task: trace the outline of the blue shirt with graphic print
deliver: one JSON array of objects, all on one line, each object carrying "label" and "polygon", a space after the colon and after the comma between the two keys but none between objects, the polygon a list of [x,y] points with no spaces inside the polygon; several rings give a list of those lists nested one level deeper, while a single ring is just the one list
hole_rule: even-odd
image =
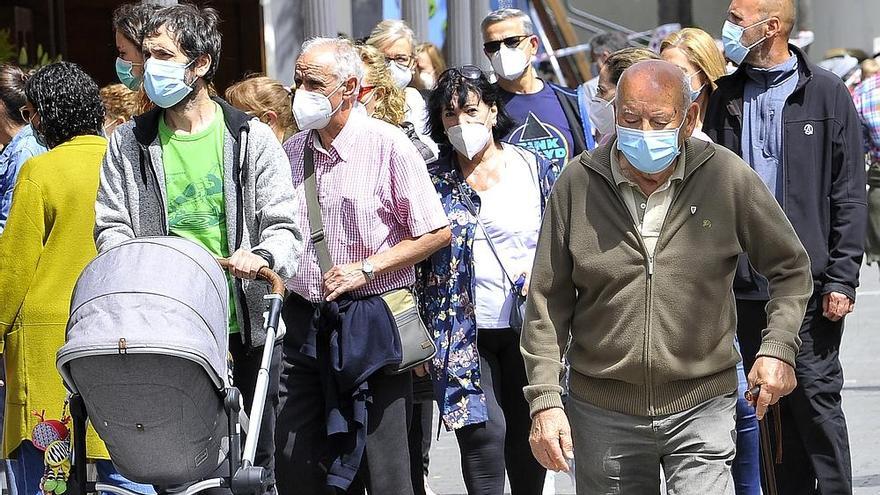
[{"label": "blue shirt with graphic print", "polygon": [[516,94],[507,92],[498,87],[507,112],[518,125],[503,141],[525,148],[551,161],[556,165],[563,166],[573,157],[573,141],[571,128],[556,94],[548,83],[544,82],[542,90],[532,94]]}]

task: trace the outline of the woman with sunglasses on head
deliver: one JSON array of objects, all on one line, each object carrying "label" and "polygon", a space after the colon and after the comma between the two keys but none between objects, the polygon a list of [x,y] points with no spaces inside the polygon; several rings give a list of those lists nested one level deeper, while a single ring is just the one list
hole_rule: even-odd
[{"label": "woman with sunglasses on head", "polygon": [[442,145],[441,157],[428,169],[454,230],[452,244],[431,256],[421,267],[423,316],[435,335],[438,352],[433,361],[434,387],[445,428],[455,431],[461,453],[464,478],[469,494],[503,494],[506,468],[513,494],[541,494],[546,472],[531,455],[528,441],[531,416],[521,390],[527,384],[516,319],[520,294],[525,295],[544,204],[560,168],[526,150],[499,141],[515,125],[506,112],[498,90],[476,66],[444,71],[429,99],[429,126],[433,138]]},{"label": "woman with sunglasses on head", "polygon": [[27,112],[22,112],[26,104],[25,87],[29,74],[18,66],[4,64],[0,66],[0,143],[3,147],[0,153],[0,235],[4,230],[12,201],[13,190],[21,167],[28,159],[46,151],[45,145],[39,143],[27,118]]},{"label": "woman with sunglasses on head", "polygon": [[[437,155],[434,151],[436,145],[428,136],[420,136],[411,122],[405,120],[406,116],[406,106],[404,92],[397,86],[381,52],[371,45],[357,45],[356,48],[362,60],[364,69],[364,77],[359,91],[358,100],[363,110],[370,116],[399,127],[404,131],[419,151],[426,163],[431,163],[436,160]],[[429,140],[433,146],[426,145],[425,140]]]},{"label": "woman with sunglasses on head", "polygon": [[420,92],[412,86],[413,75],[416,63],[415,52],[416,43],[414,32],[403,20],[384,20],[375,27],[366,41],[367,45],[373,46],[383,54],[389,71],[396,86],[403,91],[405,98],[405,112],[404,121],[412,123],[423,142],[429,146],[436,155],[436,145],[428,135],[427,126],[426,103]]}]

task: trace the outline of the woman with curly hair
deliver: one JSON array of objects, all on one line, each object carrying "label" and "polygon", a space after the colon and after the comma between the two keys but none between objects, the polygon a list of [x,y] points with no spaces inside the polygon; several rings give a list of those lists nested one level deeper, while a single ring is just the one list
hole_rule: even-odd
[{"label": "woman with curly hair", "polygon": [[[3,438],[3,457],[17,459],[13,475],[20,494],[35,495],[41,492],[41,479],[45,471],[43,453],[31,435],[40,420],[32,411],[40,411],[45,419],[63,419],[67,394],[55,366],[55,356],[65,339],[65,330],[73,287],[80,272],[96,254],[93,233],[95,220],[94,203],[99,181],[99,171],[107,144],[102,135],[104,109],[96,83],[75,63],[57,62],[37,70],[25,86],[26,103],[21,114],[32,125],[35,135],[50,150],[25,162],[20,172],[5,232],[0,238],[0,338],[3,342],[7,381],[6,417]],[[102,443],[92,430],[86,438],[90,457],[95,459],[100,480],[141,493],[153,493],[152,487],[131,483],[116,472]]]},{"label": "woman with curly hair", "polygon": [[419,135],[413,123],[406,121],[406,101],[404,92],[396,83],[382,53],[372,45],[357,45],[357,49],[363,63],[365,74],[361,85],[358,101],[370,116],[401,127],[419,151],[427,163],[435,162],[437,154],[435,150],[436,146],[428,137]]},{"label": "woman with curly hair", "polygon": [[402,90],[405,98],[405,115],[404,120],[412,124],[422,139],[436,154],[438,150],[427,129],[427,117],[425,100],[421,93],[411,84],[415,65],[415,50],[416,42],[414,32],[403,20],[382,20],[371,32],[366,44],[378,49],[384,59],[387,68],[395,85]]}]

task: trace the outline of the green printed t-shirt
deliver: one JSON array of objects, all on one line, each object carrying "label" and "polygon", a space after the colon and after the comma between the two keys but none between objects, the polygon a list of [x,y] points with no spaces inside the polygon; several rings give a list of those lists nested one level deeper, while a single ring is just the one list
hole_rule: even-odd
[{"label": "green printed t-shirt", "polygon": [[[224,120],[222,110],[217,104],[215,118],[208,128],[196,134],[175,133],[166,125],[164,115],[159,120],[159,132],[165,176],[169,233],[197,242],[217,257],[229,257],[227,238],[223,164],[224,148]],[[229,333],[240,332],[234,301],[234,287],[231,275],[227,275],[229,290]]]}]

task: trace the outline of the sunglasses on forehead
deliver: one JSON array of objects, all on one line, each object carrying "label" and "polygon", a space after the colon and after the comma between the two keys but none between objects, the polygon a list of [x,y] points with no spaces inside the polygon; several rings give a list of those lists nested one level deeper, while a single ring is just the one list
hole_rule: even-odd
[{"label": "sunglasses on forehead", "polygon": [[487,53],[491,54],[499,51],[503,42],[506,47],[513,49],[518,47],[524,39],[531,37],[531,35],[519,35],[501,39],[503,40],[492,41],[484,43],[484,49]]},{"label": "sunglasses on forehead", "polygon": [[477,80],[484,76],[481,69],[474,65],[465,65],[458,68],[453,67],[446,70],[441,73],[438,80],[446,79],[452,77],[468,79],[473,80]]}]

